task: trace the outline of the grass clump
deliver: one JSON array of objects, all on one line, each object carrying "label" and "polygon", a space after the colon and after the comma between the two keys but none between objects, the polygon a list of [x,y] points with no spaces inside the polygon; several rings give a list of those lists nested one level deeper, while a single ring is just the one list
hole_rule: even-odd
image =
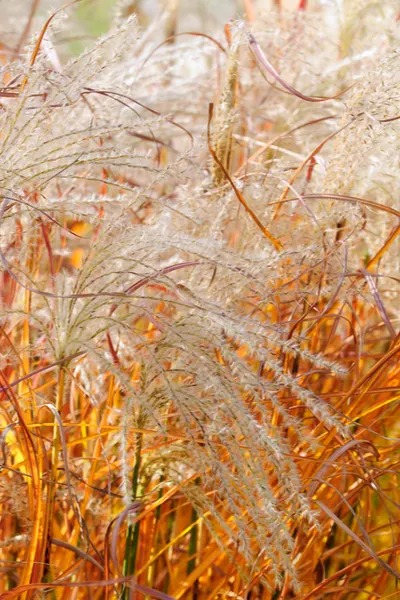
[{"label": "grass clump", "polygon": [[147,25],[140,3],[119,2],[107,34],[91,42],[80,55],[68,57],[64,43],[74,32],[74,4],[42,20],[34,2],[30,13],[17,1],[10,12],[7,39],[1,39],[0,244],[2,266],[1,375],[1,597],[30,599],[41,594],[56,598],[188,598],[317,599],[336,592],[341,598],[388,597],[397,590],[398,500],[398,240],[398,15],[390,2],[373,5],[342,6],[301,2],[292,12],[276,1],[266,15],[252,2],[243,3],[244,18],[219,31],[179,33],[180,4],[172,1]]}]

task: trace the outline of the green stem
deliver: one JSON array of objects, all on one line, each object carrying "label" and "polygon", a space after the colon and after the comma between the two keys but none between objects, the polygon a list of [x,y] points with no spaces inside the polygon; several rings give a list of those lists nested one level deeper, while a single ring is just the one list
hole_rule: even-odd
[{"label": "green stem", "polygon": [[[53,577],[51,571],[51,541],[54,517],[54,509],[56,488],[58,460],[60,445],[60,434],[56,418],[53,414],[52,424],[53,422],[53,436],[50,463],[50,469],[47,498],[46,512],[45,535],[46,539],[45,564],[43,576],[43,582],[52,581]],[[56,403],[56,410],[60,415],[64,404],[65,389],[66,381],[65,376],[66,374],[63,365],[59,370]],[[55,598],[55,593],[53,590],[52,597]]]},{"label": "green stem", "polygon": [[[187,572],[188,576],[195,568],[196,564],[196,556],[195,558],[197,548],[198,530],[198,526],[194,525],[191,530],[190,535],[188,553],[190,558],[187,565]],[[192,511],[191,522],[193,523],[197,521],[198,515],[196,509],[193,508]]]},{"label": "green stem", "polygon": [[[196,557],[198,541],[198,526],[196,523],[192,528],[190,534],[188,553],[189,553],[189,558],[187,566],[187,573],[188,575],[193,572],[196,566]],[[198,595],[198,579],[193,584],[192,596],[193,600],[197,599]],[[198,514],[195,508],[193,506],[192,510],[191,523],[195,523],[198,519]],[[195,479],[195,485],[200,486],[200,478]]]},{"label": "green stem", "polygon": [[[140,521],[133,525],[129,525],[127,530],[123,571],[123,575],[125,576],[133,574],[135,566],[140,532]],[[139,478],[141,463],[141,454],[143,439],[143,434],[139,433],[136,436],[136,441],[135,462],[132,477],[132,502],[137,501],[139,485]],[[122,596],[122,600],[129,600],[129,588],[125,588]]]}]

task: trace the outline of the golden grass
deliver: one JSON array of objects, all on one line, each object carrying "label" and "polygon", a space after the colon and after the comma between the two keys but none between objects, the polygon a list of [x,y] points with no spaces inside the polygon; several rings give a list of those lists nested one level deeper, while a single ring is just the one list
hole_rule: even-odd
[{"label": "golden grass", "polygon": [[[109,368],[100,369],[84,349],[51,361],[46,353],[32,352],[36,331],[32,319],[32,288],[21,287],[3,260],[1,299],[5,311],[1,326],[1,472],[0,598],[34,598],[127,600],[153,597],[198,600],[233,598],[253,600],[314,600],[336,596],[334,600],[396,598],[399,577],[400,523],[399,463],[400,337],[373,281],[397,239],[399,211],[381,202],[327,191],[326,196],[334,207],[346,205],[376,209],[392,220],[390,235],[382,234],[377,249],[357,272],[337,273],[337,287],[327,295],[329,253],[341,248],[343,224],[337,227],[335,243],[323,256],[319,271],[309,256],[300,264],[289,253],[281,252],[275,280],[265,280],[264,298],[249,288],[243,290],[240,311],[287,333],[285,340],[301,339],[298,352],[291,352],[277,342],[272,351],[284,374],[326,402],[349,432],[347,440],[335,427],[329,427],[294,390],[282,385],[278,393],[280,405],[302,425],[314,442],[312,449],[283,418],[281,410],[266,397],[265,406],[272,414],[271,426],[281,432],[300,476],[302,488],[316,514],[313,524],[301,514],[290,515],[287,523],[293,542],[291,558],[301,584],[295,589],[290,574],[282,572],[283,586],[278,588],[268,555],[251,565],[239,545],[242,533],[232,515],[229,502],[212,483],[202,472],[192,472],[185,456],[188,447],[195,442],[199,453],[207,446],[234,473],[229,450],[216,436],[193,438],[177,417],[177,406],[171,401],[163,406],[164,429],[149,428],[140,413],[132,427],[123,418],[128,385],[139,394],[147,374],[141,348],[157,337],[157,323],[170,319],[172,297],[165,281],[142,277],[123,292],[124,297],[141,287],[152,301],[152,315],[144,314],[134,322],[138,336],[132,342],[129,365],[121,362],[119,345],[108,332],[100,342],[111,357]],[[288,198],[300,177],[311,180],[314,160],[328,141],[328,137],[291,169],[288,186],[270,204],[273,214],[265,227],[245,194],[237,187],[238,175],[264,164],[272,145],[279,142],[281,132],[272,130],[268,143],[259,150],[234,143],[234,111],[240,102],[237,47],[229,52],[224,83],[215,92],[217,107],[213,123],[209,112],[208,153],[215,202],[228,187],[276,253],[287,249],[291,232],[279,229],[280,219],[288,218],[284,208],[298,198]],[[86,248],[81,239],[75,239],[73,252],[57,256],[53,252],[59,225],[39,219],[30,231],[17,226],[11,245],[23,244],[31,250],[24,260],[24,271],[35,282],[45,263],[53,281],[64,270],[80,273]],[[273,382],[273,370],[233,337],[229,342],[240,360],[264,382]],[[170,453],[181,467],[181,481],[174,485],[156,457]],[[270,466],[271,456],[260,454],[258,460],[270,477],[271,491],[283,502],[282,486]],[[201,512],[196,501],[197,488],[201,488],[231,529],[224,529],[212,510]],[[80,218],[70,221],[63,215],[63,227],[96,237],[98,233]],[[310,355],[319,355],[346,368],[346,375],[312,365]],[[261,424],[263,420],[250,390],[242,389],[243,403],[251,417]],[[241,248],[243,213],[229,232],[229,247]],[[110,175],[104,165],[103,180],[95,184],[99,200],[108,193]],[[239,478],[236,492],[243,495],[243,520],[251,522],[253,517]],[[175,37],[178,6],[173,2],[166,35]],[[39,35],[30,59],[33,67],[50,19]],[[85,362],[91,389],[77,377],[77,367]],[[249,21],[255,20],[256,4],[248,0],[243,5]],[[313,205],[323,194],[301,194],[301,201]],[[215,363],[226,368],[228,360],[216,346]],[[99,384],[106,392],[96,404],[90,395]],[[29,72],[19,83],[16,94],[21,96],[29,84]],[[178,384],[192,385],[190,373],[176,374]],[[244,457],[252,450],[244,435],[238,441]],[[162,150],[153,159],[158,168],[166,160]],[[126,501],[125,473],[130,478],[129,505]],[[157,189],[163,199],[169,193],[160,182]],[[122,172],[117,183],[132,185]],[[122,435],[125,439],[125,455],[118,448]],[[155,209],[151,201],[144,211],[150,216]],[[265,546],[275,542],[266,530]],[[135,223],[141,219],[132,211],[128,218]],[[248,133],[244,125],[239,130],[242,141]],[[293,222],[311,218],[292,214]],[[29,190],[25,201],[36,202]],[[254,61],[249,67],[256,73],[258,68]],[[186,293],[185,283],[176,288]]]}]

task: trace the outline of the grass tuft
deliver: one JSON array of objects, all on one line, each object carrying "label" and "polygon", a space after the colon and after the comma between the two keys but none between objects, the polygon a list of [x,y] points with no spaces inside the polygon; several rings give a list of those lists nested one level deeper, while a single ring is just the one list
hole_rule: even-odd
[{"label": "grass tuft", "polygon": [[[245,0],[233,9],[229,24],[194,2],[162,1],[150,15],[145,1],[55,3],[17,1],[7,4],[0,26],[0,396],[0,597],[109,600],[176,599],[318,600],[334,594],[338,600],[396,597],[399,578],[399,426],[397,412],[400,399],[398,142],[399,114],[399,18],[394,3],[271,1],[263,14],[257,1]],[[84,20],[101,10],[88,29]]]}]

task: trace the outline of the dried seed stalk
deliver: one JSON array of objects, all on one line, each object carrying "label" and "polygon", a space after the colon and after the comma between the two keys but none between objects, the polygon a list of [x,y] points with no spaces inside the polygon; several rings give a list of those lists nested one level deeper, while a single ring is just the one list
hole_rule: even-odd
[{"label": "dried seed stalk", "polygon": [[[220,97],[216,113],[213,140],[216,156],[228,172],[230,165],[232,141],[232,135],[235,118],[235,108],[237,96],[238,72],[238,62],[239,46],[238,42],[233,41],[229,53],[226,71],[225,85]],[[227,180],[226,175],[220,165],[215,160],[212,166],[212,176],[215,184],[218,186],[222,185]]]}]

